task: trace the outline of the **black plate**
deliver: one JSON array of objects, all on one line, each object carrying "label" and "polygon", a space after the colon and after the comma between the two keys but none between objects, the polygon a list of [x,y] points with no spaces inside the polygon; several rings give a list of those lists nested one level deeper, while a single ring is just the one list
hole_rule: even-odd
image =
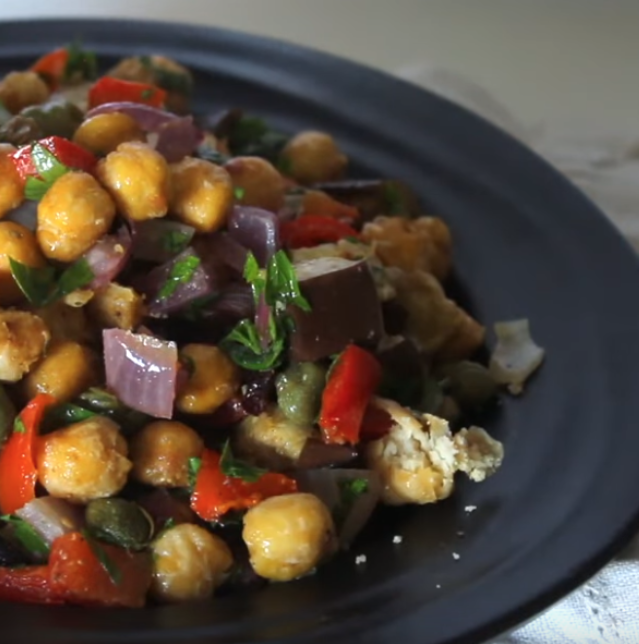
[{"label": "black plate", "polygon": [[[456,269],[472,295],[475,313],[486,323],[514,317],[529,317],[536,340],[548,350],[548,360],[521,400],[509,400],[489,430],[506,442],[506,461],[499,474],[481,486],[462,482],[455,498],[438,506],[385,512],[357,547],[310,578],[243,596],[222,597],[206,604],[135,611],[104,611],[0,605],[3,644],[20,641],[197,643],[258,641],[438,644],[479,643],[533,616],[595,573],[638,529],[639,395],[634,377],[639,363],[638,263],[632,251],[593,205],[540,159],[486,123],[447,102],[381,73],[326,55],[272,41],[212,29],[133,22],[36,22],[0,23],[0,65],[6,71],[24,67],[39,54],[79,36],[108,63],[123,54],[161,52],[177,59],[197,72],[197,109],[239,105],[260,113],[286,129],[317,128],[331,132],[356,162],[359,174],[400,177],[415,187],[430,211],[444,214],[456,238]],[[365,566],[355,566],[355,555],[367,555]],[[395,533],[404,536],[401,545],[391,543]],[[479,507],[472,515],[463,509],[470,504]]]}]

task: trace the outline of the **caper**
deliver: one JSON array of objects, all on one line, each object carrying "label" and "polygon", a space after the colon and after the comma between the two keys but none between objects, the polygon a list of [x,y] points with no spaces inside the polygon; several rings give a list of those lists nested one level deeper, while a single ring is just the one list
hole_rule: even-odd
[{"label": "caper", "polygon": [[469,361],[463,361],[442,366],[440,372],[446,383],[446,388],[452,397],[465,409],[474,409],[481,408],[496,397],[498,392],[498,386],[486,367],[478,363]]},{"label": "caper", "polygon": [[85,512],[85,520],[90,531],[99,539],[124,548],[137,550],[145,547],[150,541],[153,535],[154,527],[153,521],[146,511],[134,502],[118,498],[95,499],[87,505]]},{"label": "caper", "polygon": [[290,420],[296,423],[309,425],[314,423],[319,413],[322,393],[325,386],[326,376],[326,370],[317,364],[309,362],[303,362],[292,364],[276,378],[277,401],[282,413]]},{"label": "caper", "polygon": [[41,105],[31,106],[22,110],[20,114],[25,117],[32,118],[40,126],[43,136],[59,136],[70,139],[82,122],[83,118],[83,113],[77,106],[72,103],[65,100],[54,100]]},{"label": "caper", "polygon": [[444,399],[444,394],[439,381],[432,377],[428,377],[423,380],[421,395],[417,408],[420,412],[434,414],[435,416],[442,406]]},{"label": "caper", "polygon": [[14,116],[4,123],[0,128],[0,143],[9,143],[17,147],[28,144],[38,139],[42,138],[43,134],[39,124],[33,119],[19,114]]}]

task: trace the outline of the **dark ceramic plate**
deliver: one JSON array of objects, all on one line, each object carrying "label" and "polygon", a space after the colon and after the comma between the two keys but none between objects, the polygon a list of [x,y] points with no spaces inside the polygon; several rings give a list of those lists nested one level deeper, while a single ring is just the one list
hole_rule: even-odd
[{"label": "dark ceramic plate", "polygon": [[[444,100],[375,71],[336,58],[281,43],[213,29],[134,22],[35,22],[0,23],[0,71],[23,68],[40,53],[79,37],[108,64],[123,55],[162,52],[195,70],[197,110],[239,105],[265,116],[286,130],[313,127],[331,132],[354,160],[358,175],[400,177],[415,187],[430,212],[442,213],[455,233],[457,272],[472,298],[473,311],[487,324],[504,318],[529,317],[536,340],[547,349],[548,360],[521,400],[508,400],[488,429],[506,443],[504,469],[482,486],[461,482],[455,498],[438,506],[384,511],[352,551],[336,559],[311,577],[251,594],[222,597],[205,604],[135,611],[111,611],[0,605],[1,642],[144,642],[163,643],[316,642],[432,644],[478,644],[539,613],[588,578],[622,547],[639,525],[639,468],[635,467],[639,445],[637,384],[639,311],[639,265],[632,251],[591,203],[541,160],[493,127]],[[366,554],[366,565],[355,566],[355,556]],[[395,533],[404,536],[401,545],[392,544]]]}]

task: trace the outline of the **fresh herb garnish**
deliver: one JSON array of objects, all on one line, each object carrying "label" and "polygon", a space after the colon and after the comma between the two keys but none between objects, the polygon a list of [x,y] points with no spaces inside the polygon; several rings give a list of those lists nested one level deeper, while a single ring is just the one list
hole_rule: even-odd
[{"label": "fresh herb garnish", "polygon": [[195,486],[197,481],[197,478],[202,466],[202,462],[201,458],[197,457],[191,457],[188,461],[188,474],[189,486],[192,490]]},{"label": "fresh herb garnish", "polygon": [[200,158],[208,161],[217,165],[223,165],[231,158],[221,153],[210,145],[206,143],[203,143],[198,146],[196,150],[196,156]]},{"label": "fresh herb garnish", "polygon": [[82,534],[93,553],[114,584],[119,585],[122,580],[122,573],[121,571],[102,546],[87,530],[83,530]]},{"label": "fresh herb garnish", "polygon": [[170,92],[179,93],[185,95],[189,95],[192,90],[192,81],[188,74],[178,71],[169,70],[159,65],[154,64],[150,56],[145,55],[138,57],[143,66],[152,72],[154,79],[154,83],[160,87]]},{"label": "fresh herb garnish", "polygon": [[63,80],[67,81],[79,79],[84,80],[94,80],[98,77],[97,63],[97,59],[94,52],[83,50],[79,43],[73,43],[67,47],[68,57],[66,65],[63,74]]},{"label": "fresh herb garnish", "polygon": [[32,145],[31,153],[31,157],[35,170],[39,176],[39,178],[32,176],[27,178],[25,186],[25,197],[29,200],[40,200],[57,179],[70,171],[69,167],[59,161],[49,150],[39,143]]},{"label": "fresh herb garnish", "polygon": [[20,416],[16,416],[13,426],[13,432],[16,433],[22,434],[26,433],[26,428],[24,422]]},{"label": "fresh herb garnish", "polygon": [[397,186],[389,183],[384,186],[384,198],[388,216],[389,215],[398,215],[404,213],[405,208],[403,196]]},{"label": "fresh herb garnish", "polygon": [[171,268],[166,281],[159,291],[157,297],[160,299],[165,299],[173,295],[180,285],[188,283],[200,265],[201,262],[198,256],[190,255],[176,262]]},{"label": "fresh herb garnish", "polygon": [[229,146],[235,156],[259,156],[267,159],[273,163],[277,163],[281,151],[288,140],[287,136],[271,129],[263,119],[250,116],[243,116],[232,128],[229,138]]},{"label": "fresh herb garnish", "polygon": [[163,234],[161,241],[162,248],[168,253],[176,255],[183,251],[186,247],[191,239],[192,235],[187,232],[179,230],[171,230]]},{"label": "fresh herb garnish", "polygon": [[238,186],[234,188],[234,196],[236,200],[241,201],[244,197],[246,192],[244,188]]},{"label": "fresh herb garnish", "polygon": [[245,462],[235,458],[232,453],[229,440],[227,440],[222,450],[220,460],[220,469],[224,475],[233,478],[239,478],[246,482],[251,483],[257,482],[269,470],[253,466]]},{"label": "fresh herb garnish", "polygon": [[[224,339],[222,345],[235,363],[246,369],[256,371],[267,371],[279,366],[285,346],[285,341],[280,330],[276,327],[270,329],[271,340],[269,346],[265,349],[262,344],[256,325],[251,320],[245,319],[238,323]],[[272,320],[271,326],[275,325]]]},{"label": "fresh herb garnish", "polygon": [[306,312],[310,312],[311,308],[309,303],[301,293],[295,271],[295,268],[284,251],[280,250],[270,260],[267,268],[265,289],[264,293],[267,304],[274,307],[282,309],[289,305],[293,305]]},{"label": "fresh herb garnish", "polygon": [[33,304],[39,307],[46,306],[62,298],[76,290],[86,286],[94,279],[94,273],[86,260],[82,257],[59,274],[52,266],[40,267],[31,267],[9,257],[10,270],[15,281],[26,297]]},{"label": "fresh herb garnish", "polygon": [[335,523],[338,529],[342,527],[344,522],[348,516],[353,505],[359,497],[368,492],[369,486],[369,481],[365,478],[356,478],[354,479],[342,480],[338,482],[340,497],[339,503],[335,508],[333,512]]},{"label": "fresh herb garnish", "polygon": [[73,403],[65,403],[55,406],[49,409],[46,415],[48,423],[54,423],[58,426],[64,426],[81,422],[97,415],[96,413],[90,410]]},{"label": "fresh herb garnish", "polygon": [[148,88],[141,91],[140,96],[143,100],[147,100],[152,98],[155,93],[155,90],[151,88]]},{"label": "fresh herb garnish", "polygon": [[12,515],[2,515],[0,519],[11,525],[13,537],[31,554],[39,558],[46,559],[49,554],[49,547],[42,537],[33,527],[33,526],[19,517]]}]

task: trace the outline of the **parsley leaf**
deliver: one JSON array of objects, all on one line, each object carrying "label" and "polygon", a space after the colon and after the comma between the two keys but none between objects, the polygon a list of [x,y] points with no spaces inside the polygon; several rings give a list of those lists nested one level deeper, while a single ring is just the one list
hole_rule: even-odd
[{"label": "parsley leaf", "polygon": [[83,530],[82,534],[94,555],[109,576],[114,585],[120,585],[122,578],[122,572],[115,563],[109,556],[102,546],[87,530]]},{"label": "parsley leaf", "polygon": [[264,291],[266,287],[266,270],[261,269],[253,253],[249,252],[246,259],[243,274],[244,279],[251,285],[255,302],[257,302],[260,296]]},{"label": "parsley leaf", "polygon": [[29,553],[39,558],[46,559],[49,554],[49,547],[40,534],[31,524],[16,516],[12,515],[2,515],[0,520],[4,521],[12,527],[12,535]]},{"label": "parsley leaf", "polygon": [[95,412],[73,403],[64,403],[56,406],[49,409],[46,414],[48,423],[54,423],[58,426],[64,426],[80,422],[96,416]]},{"label": "parsley leaf", "polygon": [[188,461],[188,472],[189,486],[192,490],[195,486],[197,481],[197,478],[202,466],[202,462],[201,458],[197,457],[191,457]]},{"label": "parsley leaf", "polygon": [[236,200],[241,201],[244,197],[246,192],[244,188],[238,186],[234,188],[234,196]]},{"label": "parsley leaf", "polygon": [[271,342],[265,350],[262,346],[256,325],[248,319],[244,319],[237,324],[221,343],[222,348],[236,364],[246,369],[256,371],[268,371],[278,366],[281,362],[285,346],[285,341],[281,326],[271,319]]},{"label": "parsley leaf", "polygon": [[57,179],[66,174],[70,169],[66,165],[62,163],[48,150],[42,145],[37,143],[32,146],[31,157],[34,167],[40,178],[28,176],[25,186],[25,197],[29,200],[40,200]]},{"label": "parsley leaf", "polygon": [[164,284],[159,291],[157,297],[160,299],[165,299],[173,295],[180,285],[189,282],[200,265],[201,262],[198,256],[190,255],[174,263]]},{"label": "parsley leaf", "polygon": [[13,432],[22,434],[26,433],[26,427],[24,423],[24,422],[20,416],[16,416],[13,426]]},{"label": "parsley leaf", "polygon": [[267,159],[276,164],[281,152],[289,137],[271,129],[263,119],[251,116],[243,116],[232,128],[229,138],[229,147],[235,156],[259,156]]},{"label": "parsley leaf", "polygon": [[269,262],[267,270],[265,293],[266,301],[270,306],[285,308],[289,304],[294,305],[307,313],[311,310],[310,305],[306,299],[301,293],[293,265],[284,251],[281,250],[274,254]]},{"label": "parsley leaf", "polygon": [[387,183],[384,187],[384,198],[388,216],[389,215],[398,215],[404,213],[405,207],[403,196],[397,186],[391,183]]},{"label": "parsley leaf", "polygon": [[148,88],[146,89],[145,89],[141,92],[140,97],[145,100],[150,99],[152,98],[156,91],[152,88]]},{"label": "parsley leaf", "polygon": [[48,305],[64,297],[75,290],[85,287],[93,280],[94,274],[86,259],[82,258],[69,266],[58,276],[54,268],[50,266],[42,267],[31,267],[9,257],[10,270],[15,281],[28,300],[34,305],[39,307]]},{"label": "parsley leaf", "polygon": [[353,478],[355,479],[340,480],[338,484],[340,495],[340,500],[333,512],[335,523],[338,529],[342,527],[349,514],[352,507],[359,497],[368,492],[369,486],[369,481],[365,478]]},{"label": "parsley leaf", "polygon": [[163,250],[170,254],[177,255],[185,249],[192,237],[192,235],[186,231],[176,230],[172,230],[165,232],[161,239],[161,243]]},{"label": "parsley leaf", "polygon": [[139,56],[140,63],[154,75],[154,84],[170,92],[179,93],[185,95],[189,95],[192,90],[192,81],[190,77],[187,73],[167,69],[159,65],[154,64],[152,58],[147,55]]},{"label": "parsley leaf", "polygon": [[94,52],[83,50],[80,44],[76,42],[67,47],[68,57],[66,65],[63,74],[63,80],[66,81],[78,79],[87,80],[94,80],[98,77],[97,63],[97,59]]},{"label": "parsley leaf", "polygon": [[222,450],[220,461],[220,469],[224,475],[233,478],[239,478],[246,482],[251,483],[257,482],[269,470],[253,466],[238,459],[233,456],[230,446],[230,441],[227,439]]}]

